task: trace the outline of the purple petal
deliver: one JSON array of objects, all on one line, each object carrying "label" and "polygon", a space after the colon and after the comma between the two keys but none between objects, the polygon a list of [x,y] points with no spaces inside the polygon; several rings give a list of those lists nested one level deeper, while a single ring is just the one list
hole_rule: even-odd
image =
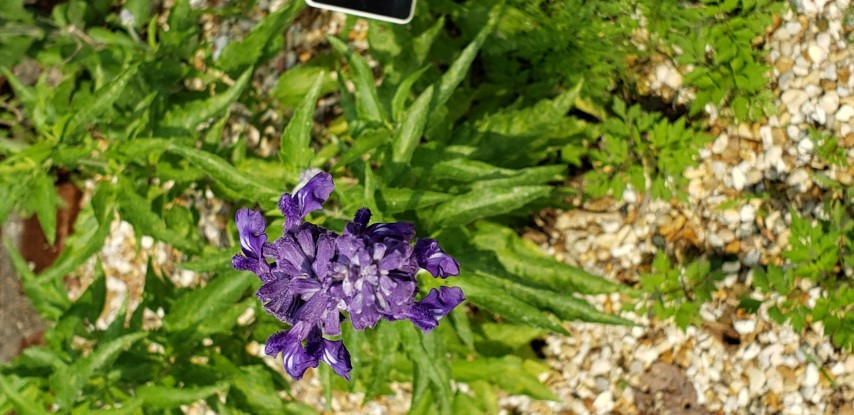
[{"label": "purple petal", "polygon": [[256,274],[256,275],[260,273],[259,260],[257,259],[249,258],[240,254],[235,254],[232,260],[232,265],[234,269],[244,271],[250,271]]},{"label": "purple petal", "polygon": [[312,268],[318,278],[322,280],[326,277],[331,266],[331,262],[336,252],[334,236],[327,234],[323,234],[318,237],[317,244],[317,249],[314,262]]},{"label": "purple petal", "polygon": [[429,332],[438,325],[438,320],[445,316],[454,308],[466,299],[461,288],[455,287],[442,286],[438,290],[432,289],[424,298],[413,305],[407,316],[413,323],[425,332]]},{"label": "purple petal", "polygon": [[261,213],[250,209],[239,209],[236,213],[235,220],[239,233],[241,248],[246,256],[251,258],[258,259],[262,258],[262,254],[263,246],[267,239],[267,235],[265,234],[266,222]]},{"label": "purple petal", "polygon": [[334,188],[334,184],[331,176],[327,173],[321,172],[310,179],[305,185],[295,192],[293,196],[289,194],[284,194],[279,202],[279,207],[286,219],[286,229],[292,229],[299,224],[302,218],[309,213],[322,207],[322,205],[328,198]]},{"label": "purple petal", "polygon": [[455,259],[445,253],[439,246],[438,241],[431,239],[419,239],[416,243],[414,249],[415,256],[419,266],[425,269],[435,277],[440,277],[445,278],[459,274],[459,264]]},{"label": "purple petal", "polygon": [[353,369],[350,360],[350,355],[344,346],[341,340],[335,341],[327,340],[321,336],[321,331],[315,327],[311,331],[308,336],[306,343],[306,352],[314,359],[321,360],[330,365],[337,374],[348,380],[350,379],[349,372]]},{"label": "purple petal", "polygon": [[368,208],[362,208],[357,211],[352,222],[348,223],[345,228],[347,234],[354,235],[361,235],[365,230],[372,214]]},{"label": "purple petal", "polygon": [[388,238],[409,243],[415,235],[415,231],[414,224],[406,222],[396,222],[394,223],[377,223],[369,226],[365,233],[372,241],[379,242],[383,242]]},{"label": "purple petal", "polygon": [[323,339],[323,351],[320,357],[320,359],[330,365],[335,372],[340,376],[350,381],[350,375],[349,373],[352,369],[349,352],[348,351],[341,340],[334,341]]},{"label": "purple petal", "polygon": [[302,305],[302,301],[290,291],[288,279],[280,278],[280,279],[263,284],[256,293],[257,298],[263,303],[266,311],[281,321],[289,323],[295,321],[295,315],[298,309]]},{"label": "purple petal", "polygon": [[305,336],[304,332],[306,326],[301,322],[285,332],[280,332],[273,335],[268,339],[265,351],[266,355],[274,356],[281,352],[283,359],[284,369],[296,380],[301,379],[306,371],[309,367],[317,367],[319,363],[319,359],[307,353],[302,344],[302,341]]}]

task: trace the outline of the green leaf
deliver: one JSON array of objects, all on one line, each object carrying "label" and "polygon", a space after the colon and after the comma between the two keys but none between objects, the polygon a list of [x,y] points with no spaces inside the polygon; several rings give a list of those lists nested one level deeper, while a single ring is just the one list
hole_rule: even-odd
[{"label": "green leaf", "polygon": [[280,9],[264,18],[260,23],[254,26],[249,34],[239,40],[227,43],[217,60],[223,70],[231,75],[235,75],[246,70],[259,63],[266,52],[270,51],[272,44],[279,43],[277,50],[281,48],[283,28],[287,27],[297,14],[304,6],[303,2],[290,2]]},{"label": "green leaf", "polygon": [[66,126],[65,135],[67,137],[77,133],[82,129],[91,123],[98,122],[99,117],[110,109],[115,102],[126,92],[125,89],[130,80],[135,76],[138,70],[138,65],[134,64],[126,69],[114,79],[107,84],[97,90],[81,109],[73,115]]},{"label": "green leaf", "polygon": [[468,360],[458,359],[453,361],[452,368],[454,379],[464,382],[471,382],[479,380],[487,380],[497,385],[511,395],[522,394],[528,395],[534,398],[544,400],[557,400],[558,398],[551,390],[540,382],[535,375],[526,370],[521,359],[515,356],[505,356],[501,358],[480,357],[474,360]]},{"label": "green leaf", "polygon": [[4,375],[0,374],[0,390],[12,405],[19,415],[39,415],[49,413],[45,409],[38,406],[29,399],[23,396],[12,386]]},{"label": "green leaf", "polygon": [[22,281],[24,290],[34,307],[41,316],[47,320],[54,321],[59,319],[70,304],[65,288],[60,279],[53,279],[41,277],[37,277],[30,269],[27,263],[15,246],[7,237],[3,238],[6,250],[15,269]]},{"label": "green leaf", "polygon": [[54,245],[56,237],[56,233],[57,207],[61,207],[62,203],[55,190],[53,180],[46,174],[40,173],[36,175],[32,184],[32,206],[35,210],[40,224],[44,234],[49,244]]},{"label": "green leaf", "polygon": [[280,158],[288,169],[293,173],[297,173],[309,166],[313,157],[313,151],[310,145],[314,111],[320,92],[325,73],[321,72],[315,79],[310,89],[296,109],[293,117],[286,127],[280,140]]},{"label": "green leaf", "polygon": [[444,74],[439,82],[435,99],[432,104],[433,108],[444,105],[450,98],[453,92],[466,76],[472,63],[477,55],[478,52],[485,42],[488,36],[493,30],[498,19],[496,18],[491,18],[487,25],[482,28],[475,38],[460,54]]},{"label": "green leaf", "polygon": [[311,62],[293,67],[284,72],[278,79],[276,87],[272,93],[282,106],[288,109],[293,109],[301,102],[312,86],[314,81],[320,74],[324,74],[320,92],[321,96],[337,90],[338,86],[337,82],[325,62],[319,62],[311,61]]},{"label": "green leaf", "polygon": [[225,271],[232,269],[231,260],[235,252],[228,250],[212,250],[206,249],[199,257],[194,260],[181,262],[174,265],[179,268],[200,273],[209,273]]},{"label": "green leaf", "polygon": [[413,326],[406,324],[399,324],[403,346],[415,365],[415,371],[424,373],[431,384],[431,388],[438,403],[441,414],[449,414],[451,409],[450,402],[451,393],[450,388],[450,369],[447,365],[447,360],[440,351],[441,341],[435,336],[430,336],[420,332]]},{"label": "green leaf", "polygon": [[514,187],[490,186],[461,195],[437,207],[431,219],[433,226],[439,226],[450,227],[464,225],[482,218],[499,215],[511,212],[539,198],[549,195],[552,187],[546,186],[518,186]]},{"label": "green leaf", "polygon": [[144,401],[138,397],[121,402],[121,407],[115,407],[108,409],[103,409],[93,410],[87,407],[83,412],[84,413],[96,415],[137,415],[143,413],[142,408]]},{"label": "green leaf", "polygon": [[433,87],[431,86],[421,93],[419,97],[406,112],[401,124],[395,131],[392,143],[392,161],[397,164],[401,165],[405,165],[409,163],[415,150],[423,134],[427,119],[429,109],[429,105],[433,96]]},{"label": "green leaf", "polygon": [[223,159],[213,154],[197,149],[169,143],[166,148],[168,152],[182,157],[198,168],[206,172],[216,182],[222,186],[247,200],[255,202],[266,199],[277,200],[281,193],[260,184],[236,170],[233,166]]},{"label": "green leaf", "polygon": [[371,376],[367,388],[363,402],[367,401],[386,392],[389,376],[394,358],[400,343],[400,335],[397,329],[391,324],[387,322],[381,322],[372,333],[372,349],[378,352],[378,356],[372,361]]},{"label": "green leaf", "polygon": [[47,281],[59,281],[84,263],[101,249],[110,230],[114,218],[116,194],[111,184],[102,183],[97,186],[91,202],[91,208],[84,208],[80,213],[75,224],[76,231],[66,242],[64,249],[52,266],[40,273],[40,279]]},{"label": "green leaf", "polygon": [[106,285],[106,279],[103,267],[101,261],[96,258],[95,269],[93,280],[82,295],[77,299],[68,311],[68,314],[75,315],[92,323],[96,322],[103,310],[105,305],[107,292]]},{"label": "green leaf", "polygon": [[100,343],[91,354],[75,362],[70,366],[54,373],[49,380],[50,385],[56,393],[56,398],[60,407],[70,408],[76,400],[91,377],[95,376],[105,369],[109,369],[121,353],[147,335],[143,331],[126,335],[105,343]]},{"label": "green leaf", "polygon": [[206,319],[219,316],[222,312],[237,302],[253,282],[251,273],[231,271],[219,275],[202,288],[195,289],[179,298],[170,310],[169,314],[164,317],[163,321],[165,329],[170,332],[179,332],[192,329]]},{"label": "green leaf", "polygon": [[176,409],[181,405],[189,404],[202,399],[205,399],[217,393],[225,392],[229,387],[229,384],[223,382],[208,386],[196,387],[171,387],[155,385],[149,385],[141,387],[137,389],[137,396],[144,401],[147,408],[156,409]]},{"label": "green leaf", "polygon": [[253,68],[247,68],[228,90],[207,99],[191,101],[179,106],[174,106],[166,112],[162,125],[168,129],[179,129],[183,131],[194,132],[199,125],[209,119],[216,117],[227,109],[233,103],[237,100],[251,79]]},{"label": "green leaf", "polygon": [[585,294],[596,294],[618,292],[625,292],[631,294],[636,294],[633,290],[620,284],[609,281],[580,269],[558,261],[543,252],[537,247],[519,237],[513,230],[498,224],[480,221],[477,225],[476,235],[470,241],[479,249],[494,252],[497,260],[508,272],[524,277],[526,281],[549,288],[558,292],[569,293],[577,292]]},{"label": "green leaf", "polygon": [[429,67],[428,65],[407,76],[400,84],[397,88],[393,96],[391,105],[393,118],[395,121],[400,122],[404,119],[406,101],[409,97],[412,88],[414,84]]},{"label": "green leaf", "polygon": [[356,109],[360,118],[367,121],[381,122],[385,120],[379,100],[373,74],[366,60],[361,56],[353,51],[342,41],[335,37],[329,36],[327,38],[332,47],[348,61],[355,87],[356,101]]},{"label": "green leaf", "polygon": [[631,326],[636,325],[628,320],[603,312],[586,302],[566,294],[560,294],[552,291],[523,284],[518,281],[514,281],[485,273],[477,272],[475,277],[482,278],[485,283],[492,285],[503,290],[505,297],[512,296],[535,306],[542,310],[550,311],[563,320],[577,320],[607,324]]},{"label": "green leaf", "polygon": [[406,188],[391,188],[380,189],[377,194],[377,201],[381,211],[387,215],[420,209],[448,201],[454,197],[454,195],[443,193],[428,191],[417,190]]},{"label": "green leaf", "polygon": [[129,182],[123,181],[121,188],[122,196],[119,200],[120,211],[123,219],[131,223],[137,233],[151,236],[158,240],[165,242],[183,251],[192,253],[198,251],[199,247],[194,243],[186,239],[171,229],[161,217],[152,211],[150,202],[144,197],[135,192]]},{"label": "green leaf", "polygon": [[[228,400],[236,399],[253,414],[270,413],[285,413],[285,402],[279,397],[273,380],[269,371],[261,366],[255,365],[251,366],[243,366],[231,372],[229,378],[232,384],[229,394]],[[227,359],[227,357],[218,356],[217,362],[222,359]]]},{"label": "green leaf", "polygon": [[510,321],[521,323],[529,326],[563,334],[569,334],[561,325],[549,318],[538,308],[507,293],[501,289],[490,284],[477,276],[467,275],[454,280],[456,284],[462,288],[466,296],[467,300],[481,307]]},{"label": "green leaf", "polygon": [[350,148],[341,155],[340,159],[336,163],[334,167],[345,166],[353,161],[358,159],[363,155],[388,142],[391,136],[391,132],[384,128],[370,129],[361,133]]}]

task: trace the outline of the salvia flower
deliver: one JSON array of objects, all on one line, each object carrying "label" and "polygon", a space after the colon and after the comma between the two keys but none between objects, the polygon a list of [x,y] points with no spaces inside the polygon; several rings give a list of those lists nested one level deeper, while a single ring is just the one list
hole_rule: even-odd
[{"label": "salvia flower", "polygon": [[322,207],[334,188],[331,176],[320,171],[292,194],[286,193],[281,197],[278,206],[285,218],[282,237],[272,242],[267,242],[266,222],[260,212],[247,209],[239,209],[235,218],[239,233],[242,253],[235,255],[232,262],[235,269],[250,271],[256,274],[263,284],[256,294],[266,311],[291,327],[270,337],[264,352],[272,356],[282,353],[285,370],[296,379],[300,379],[307,369],[325,362],[338,374],[347,379],[352,368],[348,351],[341,340],[330,340],[323,336],[341,335],[340,325],[348,316],[351,325],[358,330],[375,326],[380,319],[393,320],[407,319],[427,333],[438,325],[438,321],[466,299],[459,287],[442,287],[432,290],[419,301],[415,300],[418,290],[416,274],[422,268],[435,277],[447,278],[459,274],[459,263],[440,249],[437,241],[430,239],[415,239],[414,225],[410,223],[369,223],[372,213],[367,209],[360,209],[341,235],[334,232],[302,221],[307,214]]}]

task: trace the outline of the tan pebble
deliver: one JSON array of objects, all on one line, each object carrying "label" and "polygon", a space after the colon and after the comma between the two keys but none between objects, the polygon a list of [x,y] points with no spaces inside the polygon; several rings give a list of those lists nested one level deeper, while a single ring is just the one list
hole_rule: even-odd
[{"label": "tan pebble", "polygon": [[783,56],[775,62],[775,67],[780,73],[784,73],[792,69],[794,62],[791,58]]},{"label": "tan pebble", "polygon": [[781,399],[777,394],[773,392],[768,392],[764,398],[765,404],[768,409],[773,411],[777,411],[783,409]]},{"label": "tan pebble", "polygon": [[739,137],[746,138],[752,138],[753,134],[749,124],[744,123],[740,123],[737,129],[737,134]]},{"label": "tan pebble", "polygon": [[850,148],[854,147],[854,133],[849,134],[843,138],[843,146],[846,148]]},{"label": "tan pebble", "polygon": [[731,254],[735,254],[739,253],[741,245],[740,241],[736,240],[731,242],[724,247],[724,251],[727,253]]},{"label": "tan pebble", "polygon": [[837,85],[835,81],[825,80],[820,81],[820,85],[823,91],[831,91],[835,90]]},{"label": "tan pebble", "polygon": [[851,74],[851,73],[850,69],[844,66],[841,66],[837,71],[837,77],[838,81],[842,84],[847,84],[848,81]]}]

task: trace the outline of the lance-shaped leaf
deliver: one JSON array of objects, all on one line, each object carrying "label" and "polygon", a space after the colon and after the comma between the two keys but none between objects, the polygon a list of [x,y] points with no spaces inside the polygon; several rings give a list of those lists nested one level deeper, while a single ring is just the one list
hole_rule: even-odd
[{"label": "lance-shaped leaf", "polygon": [[373,121],[380,122],[385,120],[379,100],[372,71],[366,60],[361,56],[353,51],[342,41],[331,36],[326,38],[335,50],[347,60],[350,68],[353,82],[355,86],[356,104],[356,109],[359,116],[366,121]]},{"label": "lance-shaped leaf", "polygon": [[217,183],[237,195],[248,200],[278,199],[280,193],[261,184],[257,181],[240,172],[228,162],[214,154],[193,148],[168,143],[166,148],[168,152],[182,157],[198,168],[204,171]]},{"label": "lance-shaped leaf", "polygon": [[535,306],[516,298],[514,294],[504,291],[501,287],[497,287],[474,275],[466,275],[453,281],[462,288],[466,295],[468,301],[508,320],[525,324],[532,327],[544,329],[554,332],[564,334],[569,334],[560,324],[547,316]]},{"label": "lance-shaped leaf", "polygon": [[313,151],[310,145],[314,110],[321,91],[321,87],[326,73],[322,72],[317,76],[308,92],[297,107],[292,118],[286,127],[281,137],[279,155],[285,166],[293,173],[298,173],[309,166],[313,157]]},{"label": "lance-shaped leaf", "polygon": [[539,198],[547,196],[552,191],[550,186],[516,186],[512,187],[500,186],[489,186],[459,196],[437,207],[431,219],[434,226],[441,226],[450,227],[468,224],[478,219],[509,213]]},{"label": "lance-shaped leaf", "polygon": [[73,115],[66,126],[65,136],[72,136],[88,125],[97,121],[98,117],[108,111],[113,104],[119,99],[128,83],[136,74],[138,70],[138,65],[133,65],[126,69],[107,84],[98,89],[82,108]]},{"label": "lance-shaped leaf", "polygon": [[91,354],[75,362],[70,366],[54,373],[48,381],[55,392],[60,407],[71,408],[90,378],[109,368],[122,352],[147,335],[143,332],[137,332],[120,337],[106,343],[99,344]]},{"label": "lance-shaped leaf", "polygon": [[171,108],[165,115],[162,125],[166,130],[194,131],[199,124],[222,113],[233,103],[237,100],[249,82],[253,71],[252,68],[248,68],[239,77],[232,86],[225,91],[207,99],[191,101]]}]

